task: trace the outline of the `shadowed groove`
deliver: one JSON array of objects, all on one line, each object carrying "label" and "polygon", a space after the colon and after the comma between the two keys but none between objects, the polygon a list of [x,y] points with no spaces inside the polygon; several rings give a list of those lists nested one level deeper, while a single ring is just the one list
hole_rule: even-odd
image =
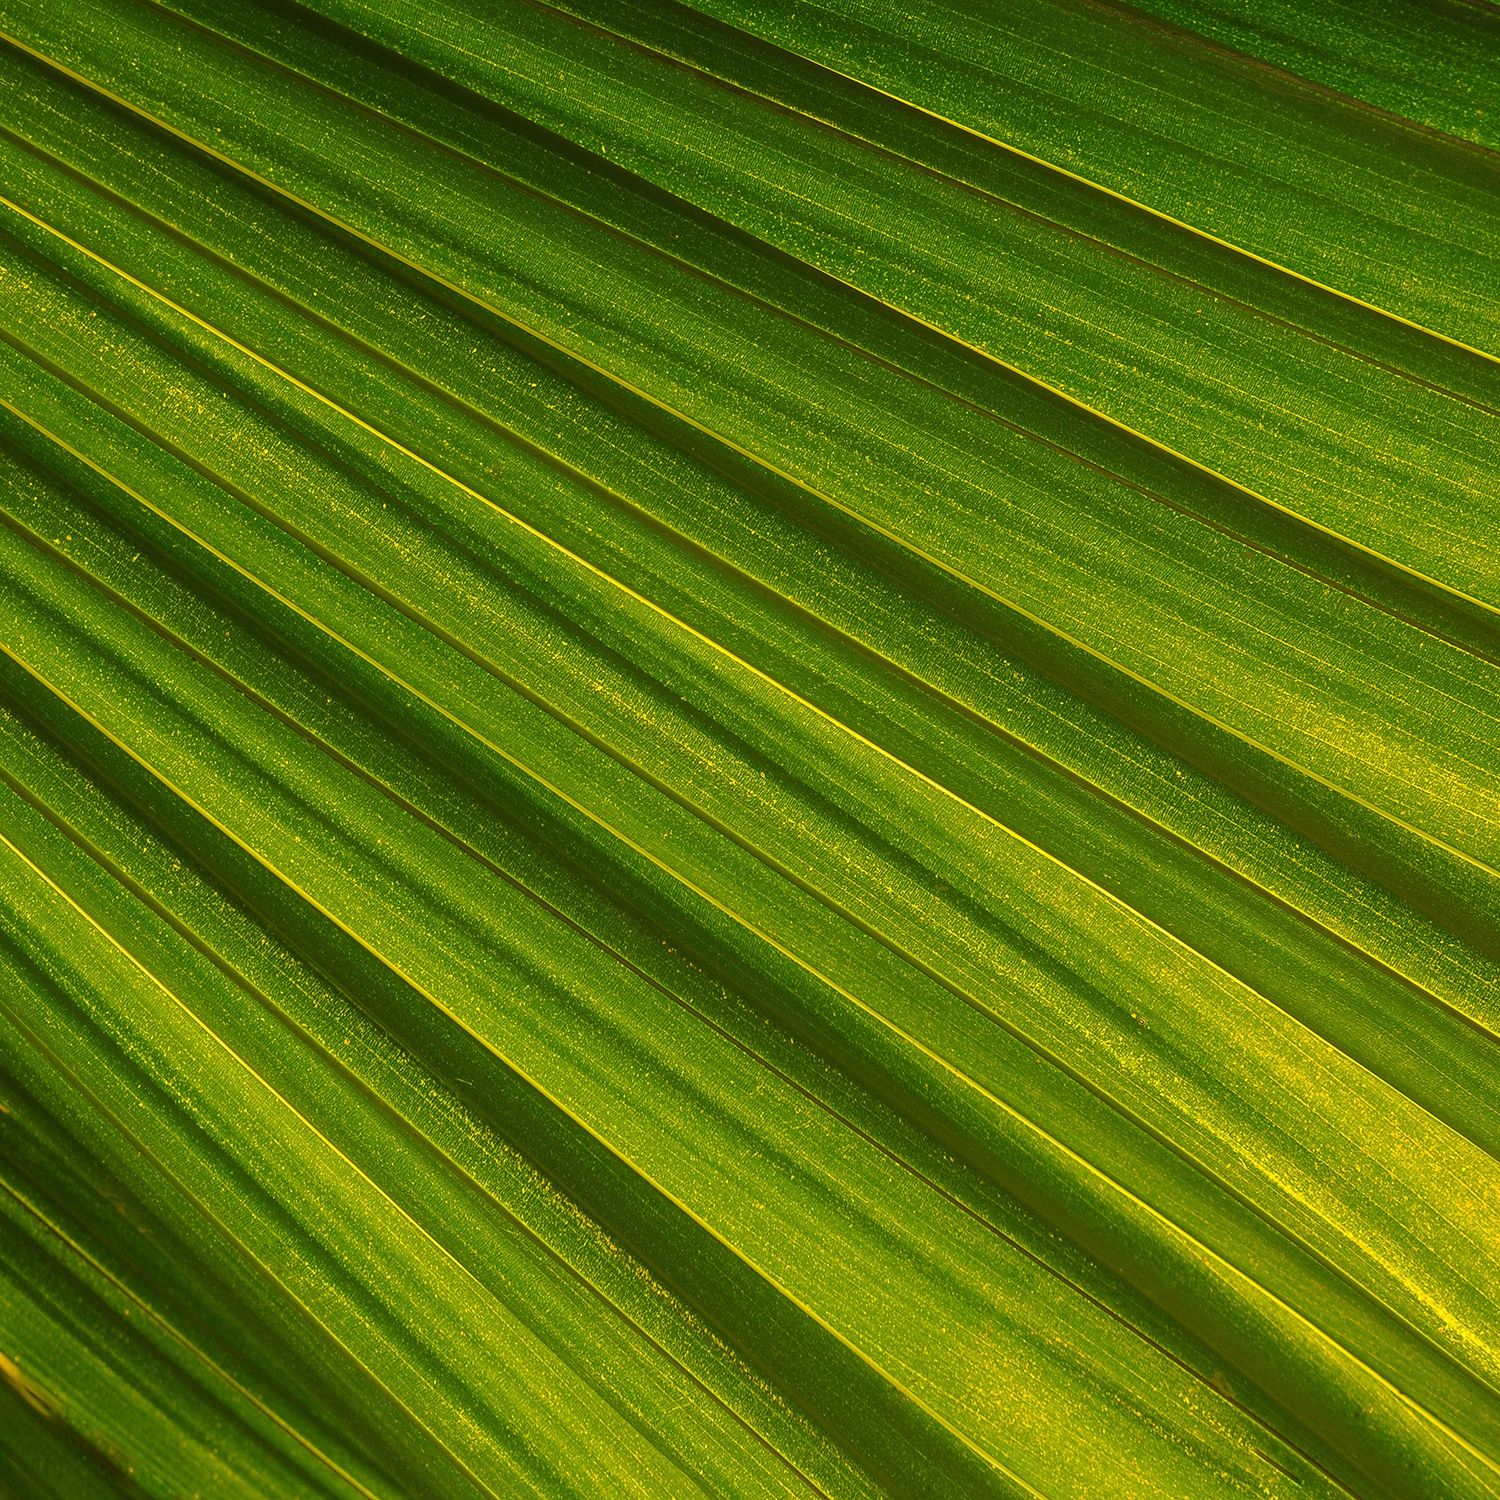
[{"label": "shadowed groove", "polygon": [[[221,1471],[295,1500],[300,1474],[333,1494],[675,1493],[1085,1496],[1500,1495],[1497,1034],[1500,638],[1484,603],[1494,362],[1458,341],[1484,325],[1487,206],[1454,197],[1489,158],[1436,137],[1443,83],[1412,84],[1422,45],[1372,18],[1419,121],[1383,117],[1377,55],[1304,83],[1171,28],[1198,0],[1142,0],[1165,23],[1085,0],[1020,0],[1033,38],[969,0],[874,1],[838,33],[839,0],[780,14],[756,0],[671,4],[345,0],[293,5],[0,0],[0,369],[0,839],[7,861],[0,1185],[27,1270],[0,1268],[0,1352],[61,1423],[168,1495]],[[133,1312],[183,1392],[98,1356]],[[72,1269],[87,1346],[23,1282]],[[1077,344],[1005,343],[1026,316]],[[963,80],[1011,78],[1012,93],[962,101]],[[1266,217],[1275,193],[1310,222]]]}]

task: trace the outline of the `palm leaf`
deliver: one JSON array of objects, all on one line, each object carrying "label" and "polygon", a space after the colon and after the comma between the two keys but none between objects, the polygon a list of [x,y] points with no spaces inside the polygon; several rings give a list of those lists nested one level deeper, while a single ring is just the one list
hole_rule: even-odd
[{"label": "palm leaf", "polygon": [[1499,75],[1489,12],[1111,5],[537,4],[7,2],[0,10],[0,1031],[0,1481],[20,1495],[1480,1495],[1500,1493],[1500,871],[1497,161],[1485,116]]}]

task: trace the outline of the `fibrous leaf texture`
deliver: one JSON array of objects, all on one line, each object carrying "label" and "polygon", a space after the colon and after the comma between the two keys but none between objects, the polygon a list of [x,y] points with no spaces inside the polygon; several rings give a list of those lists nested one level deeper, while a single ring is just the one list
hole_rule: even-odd
[{"label": "fibrous leaf texture", "polygon": [[31,1497],[1041,1497],[1483,1497],[1500,1485],[1500,12],[1480,0],[1143,0],[308,0],[0,0],[0,1493]]}]

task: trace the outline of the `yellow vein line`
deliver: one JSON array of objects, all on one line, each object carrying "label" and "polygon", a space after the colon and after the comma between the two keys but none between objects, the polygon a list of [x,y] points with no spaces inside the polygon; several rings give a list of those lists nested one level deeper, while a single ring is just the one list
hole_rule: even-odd
[{"label": "yellow vein line", "polygon": [[[1239,1191],[1222,1182],[1216,1173],[1137,1117],[1133,1111],[1053,1055],[1048,1049],[971,993],[964,984],[948,976],[940,968],[911,952],[876,926],[848,910],[835,898],[825,893],[805,877],[799,874],[759,847],[751,839],[737,832],[719,818],[615,748],[593,732],[571,719],[549,702],[521,684],[491,661],[473,651],[435,622],[405,604],[392,599],[402,611],[415,622],[462,650],[486,670],[494,674],[542,708],[575,733],[596,745],[635,774],[701,820],[739,845],[773,871],[792,882],[823,905],[874,939],[938,983],[965,1003],[1003,1026],[1029,1047],[1076,1078],[1119,1112],[1160,1140],[1203,1175],[1224,1187],[1253,1211],[1266,1218],[1266,1212],[1244,1198]],[[1076,870],[1011,829],[989,814],[967,802],[959,795],[904,762],[873,742],[869,741],[831,715],[795,695],[790,689],[787,689],[751,664],[744,662],[726,649],[676,619],[662,608],[622,584],[615,585],[671,622],[679,626],[717,651],[728,659],[784,693],[832,725],[1020,843],[1055,866],[1092,888],[1129,919],[1163,936],[1175,947],[1209,968],[1213,983],[1221,985],[1227,983],[1231,990],[1246,991],[1267,1002],[1284,1015],[1290,1015],[1273,1002],[1251,989],[1231,973],[1082,873]],[[508,512],[500,511],[524,530],[544,541],[572,560],[579,561],[585,569],[611,584],[616,582],[610,576],[586,561],[574,558],[574,554]],[[391,444],[470,496],[499,510],[500,508],[481,494],[464,485],[425,460],[410,454],[398,444]],[[291,376],[285,378],[371,433],[383,438],[381,433],[361,420],[345,412],[320,394],[302,385]],[[1316,1032],[1294,1016],[1290,1017],[1297,1029],[1324,1045],[1330,1045]],[[281,373],[278,368],[251,351],[242,351],[274,372]],[[355,579],[384,597],[392,598],[371,580]],[[218,333],[208,324],[188,313],[183,314],[208,331]],[[1326,1264],[1326,1255],[1304,1244],[1304,1249]],[[337,558],[329,558],[337,568],[349,575],[349,569]],[[1378,1079],[1365,1064],[1354,1062],[1359,1071]],[[170,307],[176,307],[159,294],[145,288],[154,297]],[[16,411],[30,425],[39,425],[24,413]],[[455,720],[471,733],[477,733],[461,720]],[[535,774],[530,768],[516,762],[527,774]],[[119,481],[104,471],[106,477],[118,485]],[[1300,1244],[1303,1244],[1301,1236],[1290,1236]],[[231,344],[235,343],[224,335],[218,335]],[[1347,1274],[1334,1268],[1340,1276]],[[9,405],[0,398],[0,404]],[[56,440],[55,434],[46,434]],[[676,872],[665,866],[675,876]],[[1282,1225],[1281,1232],[1288,1233]],[[165,441],[157,437],[158,443]],[[1385,1087],[1385,1080],[1379,1080]],[[92,257],[92,252],[84,251]],[[83,460],[94,465],[86,458]],[[388,669],[382,668],[389,675]],[[251,580],[260,583],[258,579]]]},{"label": "yellow vein line", "polygon": [[[302,1111],[229,1043],[200,1014],[56,880],[0,830],[0,845],[7,849],[74,911],[83,921],[201,1031],[254,1082],[262,1087],[304,1130],[385,1203],[398,1219],[416,1231],[421,1241],[431,1246],[444,1262],[452,1266],[490,1302],[500,1303],[494,1293],[407,1209],[315,1125]],[[391,1393],[394,1401],[411,1416],[413,1421],[478,1489],[495,1500],[502,1500],[502,1493],[483,1480],[405,1401]],[[309,1307],[311,1315],[341,1347],[347,1347]],[[98,1098],[94,1091],[75,1077],[74,1082],[89,1098]],[[25,665],[5,647],[0,648],[24,669]],[[300,1306],[307,1306],[288,1289],[288,1293]],[[389,1389],[371,1372],[371,1379]],[[168,1167],[160,1167],[165,1174],[173,1175]],[[26,1026],[36,1040],[34,1027]],[[361,1368],[369,1368],[355,1357]]]},{"label": "yellow vein line", "polygon": [[[0,1007],[36,1049],[150,1165],[177,1189],[219,1233],[329,1339],[357,1369],[424,1433],[478,1491],[496,1500],[504,1499],[481,1482],[432,1430],[276,1275],[272,1268],[250,1250],[203,1200],[178,1177],[96,1091],[84,1084],[72,1069],[47,1042],[45,1035],[24,1019],[13,1003],[0,995]],[[0,831],[0,846],[10,851],[80,912],[89,927],[98,927],[90,917]],[[139,960],[106,934],[109,944],[123,953],[134,967],[146,973]]]},{"label": "yellow vein line", "polygon": [[[0,764],[0,780],[204,957],[268,1013],[293,1030],[330,1065],[353,1080],[362,1092],[392,1111],[410,1136],[429,1147],[509,1222],[609,1309],[618,1319],[661,1353],[698,1389],[820,1496],[827,1493],[790,1457],[658,1339],[601,1285],[558,1250],[433,1136],[405,1113],[398,1113],[354,1067],[239,969],[173,909],[161,902],[87,834]],[[312,733],[285,716],[249,686],[215,668],[267,712],[278,717],[341,764],[385,792],[397,805],[442,833],[465,852],[621,963],[795,1087],[810,1101],[853,1130],[859,1129],[694,1008],[578,924],[477,850],[329,746],[313,739]],[[945,1190],[867,1135],[875,1147],[946,1198]],[[478,1150],[487,1149],[478,1132],[465,1123],[460,1128]],[[969,1209],[964,1210],[1013,1245],[1005,1233]],[[212,664],[183,642],[182,649],[212,668]],[[1061,1273],[1047,1265],[1052,1275],[1072,1286]],[[126,600],[120,605],[137,613]]]},{"label": "yellow vein line", "polygon": [[[588,742],[597,746],[628,770],[673,800],[698,819],[744,849],[768,868],[811,896],[836,915],[865,933],[968,1005],[1003,1028],[1043,1060],[1080,1084],[1112,1110],[1173,1152],[1185,1165],[1224,1191],[1344,1282],[1354,1284],[1351,1276],[1299,1232],[1295,1232],[1275,1219],[1266,1208],[1262,1207],[1170,1137],[1152,1125],[1134,1110],[1007,1017],[976,997],[959,982],[949,977],[931,963],[912,953],[873,924],[849,911],[837,900],[821,891],[808,880],[759,849],[754,843],[632,761],[587,729],[569,719],[559,711],[455,640],[450,642],[515,690],[550,714],[566,727]],[[488,748],[499,754],[529,777],[552,792],[557,790],[542,774],[486,737],[482,731],[446,710],[440,710],[455,724]],[[1426,1345],[1433,1342],[1405,1315],[1397,1311],[1381,1298],[1360,1288],[1392,1318],[1406,1327]],[[768,931],[715,898],[708,897],[716,906],[755,936],[769,941]],[[675,867],[654,855],[647,854],[648,858],[664,872],[696,894],[703,895],[703,889]],[[567,799],[600,828],[637,850],[641,848],[618,829],[580,804]],[[384,676],[415,696],[422,697],[421,692],[385,665],[374,663]],[[413,622],[430,630],[441,638],[448,639],[441,628],[426,621],[419,615],[412,615]],[[304,616],[335,640],[345,641],[333,628],[312,616]],[[133,494],[125,485],[89,460],[85,460],[119,488]],[[268,593],[279,598],[269,585],[246,574]],[[51,545],[43,540],[41,549],[50,554],[56,551]],[[171,638],[170,633],[152,623],[152,629]],[[1246,988],[1231,975],[1227,975],[1231,985]],[[68,568],[88,574],[68,561]],[[1369,1073],[1368,1068],[1355,1063],[1360,1072]],[[1441,1351],[1444,1359],[1452,1358],[1446,1351]]]},{"label": "yellow vein line", "polygon": [[0,1188],[53,1236],[155,1324],[168,1336],[339,1478],[368,1500],[381,1500],[377,1493],[371,1490],[218,1363],[170,1322],[167,1318],[130,1288],[4,1177],[0,1175]]},{"label": "yellow vein line", "polygon": [[[363,771],[333,746],[319,739],[262,697],[258,691],[207,658],[117,594],[106,584],[67,559],[63,559],[66,565],[85,574],[104,592],[140,618],[159,634],[245,693],[269,712],[348,769],[382,791],[405,810],[435,829],[502,879],[532,898],[552,915],[571,927],[724,1038],[794,1088],[818,1108],[861,1136],[890,1159],[1020,1252],[1034,1259],[1033,1255],[972,1207],[956,1198],[918,1168],[909,1163],[840,1113],[837,1109],[803,1087],[771,1061],[715,1022],[691,1002],[639,968],[633,961],[579,924],[458,835],[432,819],[399,793],[371,773]],[[42,806],[41,812],[82,846],[92,849],[83,835],[70,830],[50,807]],[[1101,1304],[1102,1309],[1118,1319],[1176,1363],[1182,1363],[1142,1331]],[[1045,1270],[1091,1301],[1096,1300],[1062,1273],[1043,1261],[1037,1261]],[[27,532],[41,549],[62,557],[51,544]],[[10,781],[8,773],[0,766],[0,777]],[[1199,1378],[1189,1365],[1183,1369]],[[169,913],[165,919],[179,925]],[[128,882],[130,878],[122,874],[118,878]],[[36,803],[28,794],[27,800]]]},{"label": "yellow vein line", "polygon": [[[1490,602],[1404,562],[1242,482],[1093,404],[1080,396],[931,321],[905,305],[870,292],[848,278],[819,266],[818,273],[946,341],[1056,397],[1061,401],[1232,490],[1408,578],[1490,615],[1500,616],[1500,602]],[[517,177],[465,149],[347,93],[211,27],[173,11],[179,22],[235,51],[250,55],[278,71],[487,174],[516,190],[545,201],[590,224],[595,225],[663,261],[688,271],[760,308],[772,312],[883,365],[911,375],[907,369],[825,328],[622,226],[547,189]],[[926,376],[914,375],[915,379],[996,420],[1003,420]],[[1018,427],[1014,429],[1090,467],[1099,467],[1055,441]],[[1205,523],[1304,572],[1310,571],[1212,521]],[[1196,513],[1151,491],[1142,490],[1158,502],[1196,518]],[[1138,491],[1143,487],[1110,474]]]},{"label": "yellow vein line", "polygon": [[[378,948],[219,819],[205,805],[155,767],[31,663],[0,642],[0,651],[160,782],[313,909],[369,953],[553,1107],[756,1274],[788,1302],[854,1354],[862,1363],[984,1462],[1008,1478],[1034,1500],[1047,1498],[1011,1473],[995,1456],[984,1450],[791,1291],[720,1234],[711,1223],[597,1131],[542,1082],[511,1059],[440,998],[435,990]],[[41,871],[37,872],[73,906],[77,904]],[[556,794],[586,816],[588,812],[559,790]],[[453,717],[430,700],[423,700],[446,717]],[[138,959],[122,948],[134,966],[141,967]],[[0,843],[13,847],[0,832]],[[637,851],[650,860],[651,856],[637,846]],[[30,866],[24,854],[14,851]],[[795,956],[781,949],[795,963]]]},{"label": "yellow vein line", "polygon": [[[1331,1045],[1318,1032],[1088,875],[851,726],[643,594],[580,555],[248,347],[26,211],[18,212],[173,311],[472,499],[491,509],[574,565],[643,606],[680,631],[835,729],[912,779],[1008,837],[1067,876],[1079,881],[1131,920],[1208,969],[1217,982],[1250,993],[1292,1020],[1299,1031],[1324,1045]],[[905,948],[682,793],[551,705],[526,693],[567,727],[586,736],[638,775],[754,855],[759,860],[948,988],[976,1009],[998,1021],[1002,1018],[963,985]],[[424,627],[446,636],[444,629],[403,603],[400,608]],[[514,687],[527,691],[486,656],[480,663]],[[1365,1064],[1355,1063],[1362,1073],[1378,1078]],[[0,405],[16,410],[0,397]]]},{"label": "yellow vein line", "polygon": [[[688,414],[626,380],[556,338],[520,321],[461,285],[446,278],[264,176],[44,54],[16,41],[21,50],[219,161],[463,298],[668,414],[824,504],[847,515],[923,561],[981,593],[1139,685],[1283,765],[1494,879],[1500,874],[1486,862],[1354,794],[1164,688],[1008,598],[995,589],[840,500],[792,474]],[[0,31],[0,40],[13,40]]]},{"label": "yellow vein line", "polygon": [[[615,27],[620,23],[612,17],[608,23],[562,7],[565,0],[514,0],[541,13],[666,66],[711,82],[715,87],[741,97],[915,171],[1117,259],[1125,261],[1178,284],[1212,296],[1216,300],[1418,386],[1491,415],[1500,415],[1500,409],[1465,393],[1280,314],[1262,308],[1227,290],[1169,267],[1024,204],[1017,199],[861,132],[831,117],[800,107],[717,69]],[[765,42],[767,47],[799,62],[808,61]],[[504,100],[492,100],[505,110]]]},{"label": "yellow vein line", "polygon": [[[1302,1313],[1023,1113],[869,1006],[770,935],[760,931],[701,887],[688,885],[703,901],[761,937],[779,953],[866,1015],[1040,1143],[1043,1151],[1076,1169],[1107,1200],[1119,1199],[1132,1218],[1138,1211],[1216,1278],[1239,1287],[1253,1300],[1267,1302],[1273,1315],[1287,1318],[1395,1400],[1489,1468],[1500,1474],[1500,1464]],[[201,801],[156,768],[42,671],[0,642],[0,651],[168,788],[297,895],[398,976],[562,1113],[828,1332],[980,1457],[1005,1473],[998,1461],[973,1443],[742,1252],[721,1237],[706,1220],[600,1134],[536,1078],[511,1060],[415,976],[381,951],[217,817]],[[619,839],[673,878],[687,882],[622,832]],[[548,788],[592,821],[600,821],[559,788]],[[413,688],[413,694],[447,718],[454,716]],[[494,752],[515,763],[503,749],[493,745]],[[372,666],[379,665],[350,646]]]},{"label": "yellow vein line", "polygon": [[[467,292],[461,286],[432,277],[459,295],[521,329],[539,342],[577,361],[622,388],[664,411],[798,489],[883,536],[918,558],[1042,628],[1051,634],[1160,697],[1308,779],[1491,878],[1500,878],[1500,872],[1483,860],[1460,849],[1436,835],[1377,805],[1326,777],[1303,766],[1285,754],[1271,748],[1250,735],[1155,683],[1140,673],[1117,662],[1083,640],[1008,598],[1000,592],[864,514],[856,508],[807,483],[739,444],[723,436],[699,421],[613,375],[606,369],[539,331],[519,322]],[[669,614],[654,602],[632,590],[586,560],[578,557],[526,522],[502,508],[482,494],[449,475],[436,465],[389,437],[373,426],[247,347],[239,343],[187,309],[182,308],[158,291],[122,270],[20,206],[4,198],[4,203],[19,215],[70,246],[184,318],[217,337],[315,399],[397,450],[412,461],[505,515],[510,520],[549,546],[563,552],[584,568],[629,593],[651,610],[677,623],[719,652],[725,649]],[[387,253],[384,246],[307,204],[302,205]],[[422,274],[431,275],[414,263],[395,256]],[[838,722],[812,705],[814,711],[834,723]],[[266,182],[267,186],[280,193],[273,183]],[[893,759],[889,752],[880,749],[881,754]],[[938,788],[948,795],[957,796],[943,788]],[[781,687],[768,677],[773,686]],[[922,772],[913,773],[926,779]]]},{"label": "yellow vein line", "polygon": [[1088,177],[936,110],[846,72],[834,65],[752,32],[758,39],[777,49],[872,93],[877,94],[995,148],[1057,174],[1197,237],[1254,261],[1288,277],[1493,364],[1500,365],[1500,356],[1441,332],[1298,271]]},{"label": "yellow vein line", "polygon": [[[377,348],[364,339],[199,243],[188,233],[164,221],[29,142],[20,141],[25,146],[221,266],[346,341],[369,358],[419,385],[429,396],[435,396],[635,514],[692,552],[727,570],[802,617],[834,633],[840,641],[940,699],[949,708],[996,733],[1040,761],[1100,795],[1146,825],[1196,853],[1216,867],[1363,957],[1483,1033],[1491,1033],[1488,1024],[1387,960],[1368,951],[1368,945],[1330,927],[1327,921],[1268,888],[1261,878],[1250,875],[1106,789],[1090,775],[1075,771],[1048,751],[999,724],[984,711],[969,704],[807,606],[786,598],[734,563],[613,488],[592,477],[567,458],[527,438],[477,406]],[[0,126],[0,134],[16,139]]]},{"label": "yellow vein line", "polygon": [[[113,264],[104,257],[51,225],[44,220],[23,207],[0,195],[0,203],[44,231],[68,245],[75,250],[121,279],[143,292],[178,315],[193,323],[231,347],[244,356],[256,362],[305,394],[309,395],[338,414],[364,430],[385,444],[400,452],[402,456],[426,469],[445,482],[462,491],[503,515],[508,520],[520,527],[534,537],[565,556],[568,560],[589,571],[615,587],[626,593],[639,602],[684,630],[694,635],[700,640],[726,655],[730,655],[727,649],[719,645],[693,627],[686,624],[647,597],[623,583],[545,534],[505,508],[489,497],[472,488],[414,450],[410,448],[323,393],[221,330],[212,323],[172,300],[162,293],[128,272]],[[1207,719],[1218,727],[1226,729],[1235,737],[1256,748],[1261,749],[1295,770],[1348,797],[1353,801],[1360,802],[1386,819],[1446,848],[1451,852],[1478,865],[1489,873],[1498,873],[1482,862],[1444,844],[1435,835],[1427,834],[1415,825],[1407,824],[1397,817],[1367,803],[1356,795],[1342,790],[1338,785],[1299,765],[1295,762],[1260,744],[1250,736],[1234,729],[1205,712],[1193,708],[1183,700],[1177,698],[1166,690],[1157,688],[1155,690],[1200,717]],[[1109,658],[1087,646],[1081,641],[1054,627],[1047,626],[1045,621],[1016,605],[1010,603],[1001,595],[957,570],[944,564],[933,556],[921,551],[911,544],[904,544],[907,550],[915,552],[926,561],[930,562],[964,582],[987,594],[997,602],[1022,614],[1036,623],[1040,624],[1070,643],[1081,648],[1091,655],[1131,677],[1145,686],[1153,686],[1148,680],[1116,664]],[[734,447],[736,451],[772,472],[832,505],[844,511],[852,517],[873,529],[879,531],[893,541],[901,542],[901,538],[895,533],[888,531],[832,498],[821,494],[802,484],[791,475],[782,473],[767,462],[758,458],[747,450],[741,449],[726,440],[720,439],[727,446]],[[767,682],[794,697],[797,696],[789,689],[784,688],[773,679],[747,663],[740,663],[764,678]],[[857,737],[857,732],[849,729],[814,705],[804,704],[835,724]],[[568,352],[533,331],[517,324],[524,331],[544,342],[548,342],[550,347],[559,348],[560,352]],[[662,407],[675,416],[681,417],[681,413],[676,413],[670,408]],[[892,759],[896,759],[892,754],[881,749],[881,753]],[[600,374],[608,374],[598,367],[589,365]],[[708,435],[714,435],[708,428],[699,428]],[[645,398],[644,393],[636,392]],[[615,383],[624,385],[624,381]],[[681,419],[691,422],[689,418]],[[921,772],[913,773],[922,776]],[[906,767],[909,771],[914,768]]]}]

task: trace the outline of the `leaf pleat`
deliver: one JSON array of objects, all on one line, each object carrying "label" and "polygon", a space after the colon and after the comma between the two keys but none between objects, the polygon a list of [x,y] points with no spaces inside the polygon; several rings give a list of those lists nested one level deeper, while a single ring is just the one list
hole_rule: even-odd
[{"label": "leaf pleat", "polygon": [[1482,112],[1500,67],[1486,13],[1447,6],[1425,32],[1404,12],[1153,4],[538,4],[6,2],[0,18],[0,1487],[42,1495],[1488,1495],[1500,1489],[1500,404],[1496,166]]}]

